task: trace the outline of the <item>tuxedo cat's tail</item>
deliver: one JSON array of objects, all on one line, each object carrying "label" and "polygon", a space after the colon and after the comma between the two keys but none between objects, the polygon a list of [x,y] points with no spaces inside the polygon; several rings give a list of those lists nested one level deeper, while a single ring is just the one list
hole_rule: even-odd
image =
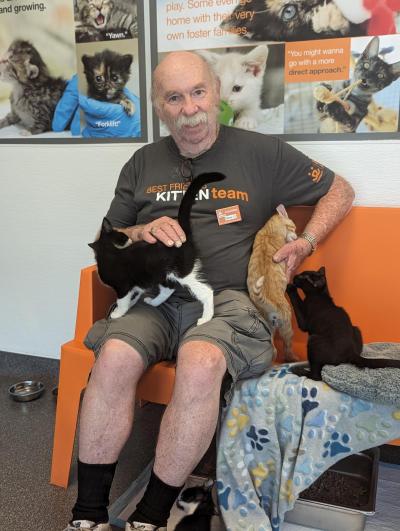
[{"label": "tuxedo cat's tail", "polygon": [[178,215],[178,221],[186,235],[187,239],[191,239],[191,229],[190,216],[192,207],[196,200],[196,196],[203,186],[208,183],[221,181],[227,178],[222,173],[216,172],[211,172],[207,173],[202,173],[191,182],[180,204]]}]

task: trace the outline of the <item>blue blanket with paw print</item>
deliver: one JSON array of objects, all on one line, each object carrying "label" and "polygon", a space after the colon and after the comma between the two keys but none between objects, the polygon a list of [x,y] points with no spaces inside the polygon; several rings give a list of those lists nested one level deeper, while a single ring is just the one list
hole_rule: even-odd
[{"label": "blue blanket with paw print", "polygon": [[237,385],[232,401],[223,413],[218,447],[217,468],[217,485],[220,510],[228,531],[279,531],[286,512],[292,508],[301,491],[305,489],[327,469],[337,461],[349,455],[387,442],[400,436],[400,408],[368,402],[334,390],[324,383],[297,376],[289,372],[290,365],[286,364],[269,370],[259,378],[243,381]]}]

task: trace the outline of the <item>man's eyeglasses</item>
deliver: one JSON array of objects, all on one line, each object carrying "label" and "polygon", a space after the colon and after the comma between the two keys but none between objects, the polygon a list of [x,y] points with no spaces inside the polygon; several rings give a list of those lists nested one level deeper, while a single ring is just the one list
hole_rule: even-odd
[{"label": "man's eyeglasses", "polygon": [[181,162],[179,169],[179,173],[181,178],[186,182],[190,182],[193,180],[192,159],[188,158],[184,158]]}]

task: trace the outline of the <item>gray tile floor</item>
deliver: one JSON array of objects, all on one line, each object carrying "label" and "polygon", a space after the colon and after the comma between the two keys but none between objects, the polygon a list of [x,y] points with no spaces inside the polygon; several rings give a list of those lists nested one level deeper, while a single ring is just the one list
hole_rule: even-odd
[{"label": "gray tile floor", "polygon": [[[67,490],[50,485],[49,480],[55,409],[56,404],[51,392],[58,379],[58,361],[35,357],[0,352],[0,531],[61,531],[70,517],[70,510],[75,500],[77,491],[75,458],[70,477],[70,485]],[[123,493],[152,457],[163,407],[151,403],[142,408],[137,408],[133,433],[120,457],[115,479],[110,498],[112,503]],[[400,531],[400,466],[384,465],[380,466],[376,516],[368,517],[365,531]],[[15,402],[8,397],[8,389],[12,384],[25,379],[41,380],[46,388],[45,394],[36,401],[24,403]],[[282,531],[306,531],[302,527],[285,524]],[[338,531],[353,531],[348,529]]]}]

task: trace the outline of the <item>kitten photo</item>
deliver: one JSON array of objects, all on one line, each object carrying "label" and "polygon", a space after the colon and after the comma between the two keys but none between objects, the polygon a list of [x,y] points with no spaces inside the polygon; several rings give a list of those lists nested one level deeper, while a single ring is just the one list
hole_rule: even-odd
[{"label": "kitten photo", "polygon": [[11,110],[4,118],[0,119],[0,128],[16,124],[22,127],[21,135],[39,134],[51,130],[51,125],[56,105],[61,97],[66,86],[66,81],[61,78],[56,78],[51,76],[46,65],[38,51],[30,42],[17,39],[12,42],[4,56],[0,60],[0,80],[12,84],[12,89],[10,100]]},{"label": "kitten photo", "polygon": [[74,5],[75,31],[76,43],[88,42],[119,38],[138,38],[137,15],[137,9],[136,0],[75,0]]},{"label": "kitten photo", "polygon": [[269,50],[267,45],[260,45],[246,53],[233,52],[223,53],[217,53],[206,50],[201,50],[197,51],[212,67],[221,82],[221,100],[225,101],[231,108],[234,113],[234,119],[233,126],[249,130],[257,128],[259,118],[261,111],[261,95],[263,86],[263,82]]},{"label": "kitten photo", "polygon": [[174,285],[179,284],[187,288],[203,305],[203,313],[197,324],[202,324],[210,320],[214,315],[213,290],[205,281],[201,273],[201,262],[193,241],[190,219],[191,209],[196,200],[196,195],[204,185],[225,179],[225,175],[215,172],[201,174],[191,182],[180,204],[178,215],[178,221],[186,235],[187,241],[180,247],[168,247],[159,241],[153,244],[142,241],[134,243],[123,233],[113,229],[109,221],[104,218],[99,239],[89,245],[94,250],[98,268],[98,273],[103,283],[113,288],[117,294],[117,305],[111,314],[111,318],[116,318],[125,314],[130,307],[134,305],[146,290],[156,288],[160,291],[154,298],[145,297],[144,301],[153,306],[158,306],[167,300],[174,291]]},{"label": "kitten photo", "polygon": [[[287,290],[300,330],[308,333],[307,353],[310,369],[303,367],[294,367],[291,371],[299,376],[304,376],[316,380],[322,380],[321,371],[324,365],[331,365],[335,366],[345,363],[349,363],[361,368],[376,368],[393,367],[400,368],[400,360],[376,358],[365,358],[361,356],[363,345],[362,335],[358,327],[353,326],[349,315],[344,309],[335,304],[328,290],[325,268],[321,267],[318,271],[305,271],[293,277],[293,283],[288,285]],[[303,293],[300,298],[299,289]]]},{"label": "kitten photo", "polygon": [[90,97],[105,102],[121,104],[128,115],[133,115],[135,111],[135,104],[125,95],[123,91],[130,76],[130,69],[133,59],[132,54],[122,54],[106,49],[91,56],[87,55],[83,55],[81,59],[84,66],[84,71],[88,85],[87,94]]},{"label": "kitten photo", "polygon": [[[266,41],[293,41],[362,35],[366,35],[366,26],[362,24],[351,24],[332,0],[250,0],[237,5],[230,17],[226,18],[220,25],[222,29],[238,32],[247,39]],[[249,11],[253,16],[248,16]]]},{"label": "kitten photo", "polygon": [[[379,57],[380,41],[379,37],[373,37],[366,47],[355,65],[353,76],[348,84],[358,82],[358,85],[354,87],[346,100],[346,108],[338,102],[334,101],[330,103],[317,102],[317,110],[319,111],[321,124],[320,128],[320,132],[347,132],[354,133],[362,120],[366,117],[373,103],[373,96],[396,81],[400,76],[400,62],[390,64]],[[326,83],[324,86],[330,90],[333,88]]]},{"label": "kitten photo", "polygon": [[285,296],[287,281],[284,263],[275,263],[272,258],[277,251],[286,243],[297,239],[295,223],[288,217],[283,205],[278,205],[277,211],[258,232],[254,241],[252,253],[249,261],[247,283],[250,298],[269,323],[273,329],[278,329],[284,344],[284,355],[286,361],[297,361],[291,347],[293,332],[291,322],[291,307]]},{"label": "kitten photo", "polygon": [[196,486],[187,488],[181,492],[176,503],[177,507],[187,514],[178,523],[175,528],[175,531],[209,531],[211,528],[211,521],[213,516],[217,514],[212,495],[212,490],[214,482],[210,479],[202,486]]}]

